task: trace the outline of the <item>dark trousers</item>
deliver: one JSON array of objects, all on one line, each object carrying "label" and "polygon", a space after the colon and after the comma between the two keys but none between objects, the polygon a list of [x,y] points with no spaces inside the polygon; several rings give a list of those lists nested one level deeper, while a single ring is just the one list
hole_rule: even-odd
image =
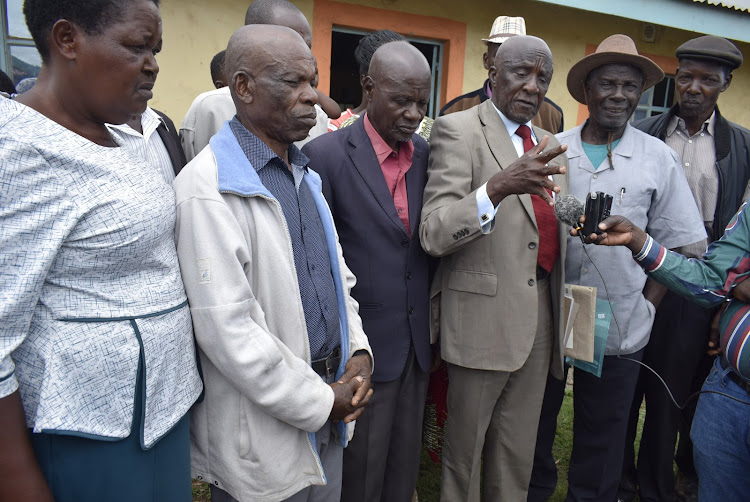
[{"label": "dark trousers", "polygon": [[576,369],[574,373],[574,437],[568,476],[568,492],[565,502],[610,502],[616,499],[622,467],[622,456],[627,430],[629,413],[641,365],[631,360],[642,361],[644,348],[637,352],[620,358],[616,356],[605,356],[601,378],[596,377],[590,373]]},{"label": "dark trousers", "polygon": [[569,366],[565,364],[564,375],[564,380],[559,380],[548,374],[536,443],[533,469],[528,493],[527,502],[546,502],[554,493],[558,479],[557,467],[552,452],[556,432],[558,415],[563,401]]},{"label": "dark trousers", "polygon": [[[613,356],[604,356],[601,379],[580,369],[574,369],[574,410],[573,447],[569,465],[567,502],[612,502],[616,499],[622,465],[622,455],[628,423],[628,414],[637,381],[640,366],[635,362]],[[557,417],[564,394],[564,381],[548,380],[537,439],[534,463],[528,501],[545,501],[554,491],[558,479],[551,448],[555,434]],[[643,350],[623,357],[640,361],[643,356]]]},{"label": "dark trousers", "polygon": [[[695,471],[692,460],[692,447],[689,434],[696,403],[694,399],[682,413],[669,397],[663,385],[653,373],[644,368],[641,372],[630,412],[630,420],[625,448],[620,496],[630,498],[637,485],[641,502],[674,501],[674,485],[673,462],[678,429],[680,433],[680,445],[676,456],[680,470],[689,475],[694,475]],[[684,403],[688,396],[699,389],[711,367],[711,358],[706,355],[710,325],[715,309],[704,309],[670,292],[662,301],[657,311],[649,343],[644,354],[644,361],[664,379],[679,404]],[[646,401],[646,412],[640,445],[637,469],[635,465],[634,446],[639,409],[644,396]]]},{"label": "dark trousers", "polygon": [[398,379],[388,382],[373,382],[374,393],[363,414],[357,419],[354,436],[344,451],[341,502],[410,502],[416,486],[419,469],[422,438],[422,424],[428,381],[428,373],[421,370],[416,360],[412,347],[401,375]]}]

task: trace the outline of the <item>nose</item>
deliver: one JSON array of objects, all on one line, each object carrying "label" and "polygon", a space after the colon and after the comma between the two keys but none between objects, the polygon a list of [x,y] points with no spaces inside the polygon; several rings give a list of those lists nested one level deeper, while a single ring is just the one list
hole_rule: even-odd
[{"label": "nose", "polygon": [[417,102],[412,102],[405,108],[404,113],[404,117],[408,120],[417,122],[422,120],[423,115]]},{"label": "nose", "polygon": [[540,86],[538,80],[538,76],[532,75],[527,81],[522,88],[529,94],[534,95],[539,92]]},{"label": "nose", "polygon": [[307,82],[309,83],[304,84],[299,99],[302,103],[311,105],[313,106],[318,103],[318,97],[317,93],[315,89],[311,84],[311,82]]},{"label": "nose", "polygon": [[623,91],[624,91],[624,85],[620,84],[622,85],[616,85],[615,87],[615,91],[611,98],[618,101],[625,100],[626,98]]},{"label": "nose", "polygon": [[144,71],[148,73],[152,73],[154,76],[158,75],[160,69],[158,63],[154,54],[149,52],[149,54],[146,58],[144,65]]},{"label": "nose", "polygon": [[690,84],[687,89],[687,93],[688,92],[692,94],[700,94],[701,92],[700,86],[700,82],[698,78],[693,78],[690,82]]}]

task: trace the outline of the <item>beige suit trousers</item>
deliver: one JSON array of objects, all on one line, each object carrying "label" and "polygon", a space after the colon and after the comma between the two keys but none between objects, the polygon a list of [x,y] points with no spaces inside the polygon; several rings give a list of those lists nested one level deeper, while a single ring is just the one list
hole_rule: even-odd
[{"label": "beige suit trousers", "polygon": [[449,364],[448,416],[443,451],[441,486],[441,502],[476,502],[480,500],[480,470],[484,474],[481,483],[482,500],[490,502],[513,502],[526,500],[532,468],[538,423],[551,359],[553,328],[549,279],[537,282],[539,313],[534,345],[528,358],[522,367],[513,372],[480,370]]}]

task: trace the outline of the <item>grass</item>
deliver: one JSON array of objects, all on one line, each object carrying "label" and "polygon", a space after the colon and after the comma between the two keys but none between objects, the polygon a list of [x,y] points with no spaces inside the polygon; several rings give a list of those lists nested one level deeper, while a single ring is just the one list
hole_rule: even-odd
[{"label": "grass", "polygon": [[[563,502],[567,492],[567,483],[568,463],[572,446],[573,436],[572,432],[573,426],[573,399],[571,390],[566,388],[565,395],[558,419],[556,438],[553,448],[553,454],[558,467],[558,487],[549,502]],[[439,502],[440,470],[440,464],[434,463],[424,451],[421,458],[420,471],[417,489],[419,496],[419,502]],[[193,482],[193,502],[210,502],[209,486],[202,483]],[[641,408],[636,439],[636,456],[641,433],[645,409]]]}]

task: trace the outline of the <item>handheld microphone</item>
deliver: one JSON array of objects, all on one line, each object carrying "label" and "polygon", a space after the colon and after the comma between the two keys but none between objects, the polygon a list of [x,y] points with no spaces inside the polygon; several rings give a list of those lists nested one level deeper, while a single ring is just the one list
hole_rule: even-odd
[{"label": "handheld microphone", "polygon": [[561,222],[578,230],[578,234],[583,243],[584,237],[582,231],[583,227],[579,220],[584,214],[585,210],[584,204],[577,197],[568,194],[558,197],[554,207],[554,212],[557,219]]}]

